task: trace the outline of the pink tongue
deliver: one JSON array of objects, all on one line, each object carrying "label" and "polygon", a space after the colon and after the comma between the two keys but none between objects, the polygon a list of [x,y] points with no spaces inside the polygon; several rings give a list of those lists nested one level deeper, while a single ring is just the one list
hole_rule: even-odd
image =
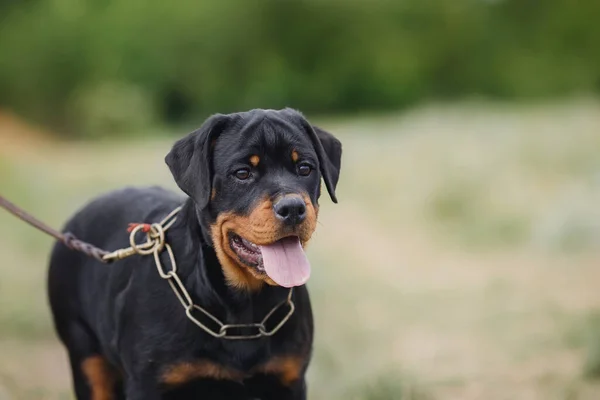
[{"label": "pink tongue", "polygon": [[276,242],[270,245],[263,246],[259,246],[262,254],[265,271],[272,280],[279,285],[288,288],[302,285],[307,282],[310,275],[310,264],[305,254],[297,237],[287,237]]}]

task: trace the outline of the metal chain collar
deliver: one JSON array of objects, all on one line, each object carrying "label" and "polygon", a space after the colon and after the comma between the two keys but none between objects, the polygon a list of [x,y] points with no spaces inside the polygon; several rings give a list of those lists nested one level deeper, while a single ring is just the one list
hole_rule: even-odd
[{"label": "metal chain collar", "polygon": [[[276,305],[259,323],[237,324],[225,324],[201,306],[194,304],[189,293],[184,286],[177,273],[177,266],[171,246],[165,240],[165,232],[172,226],[181,207],[172,212],[159,223],[149,224],[130,224],[130,247],[112,252],[102,257],[107,261],[119,260],[135,254],[148,255],[152,254],[160,277],[166,280],[182,305],[188,318],[195,324],[213,337],[231,340],[252,339],[273,336],[287,322],[296,309],[292,300],[293,288],[290,288],[287,298]],[[288,313],[271,329],[267,331],[266,324],[275,312],[287,305],[289,309]],[[199,312],[213,321],[220,328],[217,330],[210,328],[194,316],[193,312]],[[170,270],[166,271],[159,257],[161,252],[166,249],[171,266]],[[138,245],[135,240],[135,235],[141,231],[147,234],[147,241]],[[253,334],[229,334],[230,330],[247,328],[254,330]]]}]

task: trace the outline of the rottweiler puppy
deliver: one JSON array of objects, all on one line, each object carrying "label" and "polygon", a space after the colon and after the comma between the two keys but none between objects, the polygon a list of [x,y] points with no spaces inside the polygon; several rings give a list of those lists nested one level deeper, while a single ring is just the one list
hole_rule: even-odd
[{"label": "rottweiler puppy", "polygon": [[[306,398],[305,373],[310,362],[313,337],[313,320],[309,295],[305,286],[310,274],[310,266],[303,250],[316,228],[322,179],[332,200],[336,202],[335,190],[341,167],[341,143],[329,133],[312,125],[298,112],[292,109],[274,110],[255,109],[247,112],[213,115],[197,130],[176,142],[165,160],[179,188],[187,195],[183,197],[158,187],[124,189],[101,196],[76,213],[63,229],[84,240],[111,251],[129,246],[128,224],[133,222],[156,223],[181,205],[176,221],[166,232],[165,240],[172,248],[178,276],[192,301],[210,314],[197,313],[193,317],[217,333],[220,327],[212,317],[224,324],[258,324],[273,310],[265,323],[264,332],[284,323],[274,335],[235,340],[211,335],[191,320],[169,283],[159,275],[154,257],[136,254],[110,264],[102,264],[57,242],[52,251],[48,280],[49,298],[56,331],[68,352],[76,396],[78,400],[229,399],[299,400]],[[249,335],[257,333],[253,327],[240,326],[227,331],[227,335]],[[158,257],[166,271],[172,268],[167,253],[163,250]],[[293,287],[290,304],[285,302]]]}]

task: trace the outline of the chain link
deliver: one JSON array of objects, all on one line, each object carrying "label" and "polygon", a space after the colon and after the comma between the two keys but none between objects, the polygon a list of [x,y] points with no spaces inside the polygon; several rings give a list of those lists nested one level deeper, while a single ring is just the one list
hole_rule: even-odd
[{"label": "chain link", "polygon": [[[130,247],[112,252],[103,257],[108,261],[125,258],[134,254],[145,255],[153,255],[159,276],[167,282],[182,305],[189,320],[213,337],[231,340],[254,339],[271,336],[281,329],[295,311],[295,306],[292,300],[293,288],[290,288],[287,298],[275,306],[263,319],[260,323],[234,324],[225,324],[212,314],[200,306],[193,303],[192,298],[177,274],[177,264],[171,246],[166,242],[165,233],[175,222],[177,214],[181,208],[177,208],[160,222],[149,225],[148,231],[146,224],[138,224],[131,230],[129,239]],[[289,309],[285,316],[270,331],[265,326],[274,313],[287,305]],[[211,328],[194,316],[194,311],[198,312],[211,320],[218,326],[217,330]],[[142,243],[137,243],[134,238],[139,231],[145,231],[147,235],[146,241]],[[167,271],[160,258],[160,254],[166,249],[170,266]],[[234,334],[228,332],[235,329],[251,329],[255,332],[251,334]]]},{"label": "chain link", "polygon": [[[292,300],[293,289],[290,288],[287,298],[283,301],[274,307],[264,318],[261,322],[262,328],[259,328],[261,333],[265,336],[271,336],[281,329],[281,328],[287,321],[295,311],[295,306]],[[285,305],[289,305],[289,311],[282,319],[278,324],[269,331],[265,331],[265,324],[274,313],[279,309]]]}]

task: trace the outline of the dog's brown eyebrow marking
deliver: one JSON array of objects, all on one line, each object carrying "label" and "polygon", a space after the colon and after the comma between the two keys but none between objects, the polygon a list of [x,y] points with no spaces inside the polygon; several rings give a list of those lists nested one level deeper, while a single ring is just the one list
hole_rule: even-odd
[{"label": "dog's brown eyebrow marking", "polygon": [[252,155],[250,158],[250,162],[254,167],[258,166],[258,165],[260,161],[260,157],[257,155]]},{"label": "dog's brown eyebrow marking", "polygon": [[213,188],[211,192],[211,196],[210,199],[213,200],[217,197],[216,196],[217,193],[215,188]]},{"label": "dog's brown eyebrow marking", "polygon": [[92,400],[114,400],[115,375],[106,361],[100,354],[86,358],[82,363],[81,368],[88,381],[92,395]]},{"label": "dog's brown eyebrow marking", "polygon": [[298,152],[295,150],[293,150],[291,154],[291,155],[293,162],[296,162],[298,160],[299,156]]},{"label": "dog's brown eyebrow marking", "polygon": [[223,380],[240,381],[244,379],[244,374],[234,369],[223,366],[209,360],[201,360],[190,362],[181,362],[170,366],[165,369],[160,378],[161,383],[171,386],[176,386],[184,384],[192,380],[197,379],[208,378],[218,380]]},{"label": "dog's brown eyebrow marking", "polygon": [[295,382],[301,377],[304,366],[304,359],[299,356],[278,356],[257,368],[256,372],[265,374],[269,374],[277,376],[281,383],[285,386],[289,386]]}]

